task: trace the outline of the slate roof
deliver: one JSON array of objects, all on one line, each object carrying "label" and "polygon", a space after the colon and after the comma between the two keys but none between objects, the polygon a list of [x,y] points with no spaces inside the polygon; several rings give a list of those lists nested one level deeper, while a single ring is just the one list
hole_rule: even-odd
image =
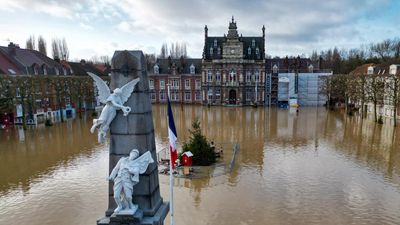
[{"label": "slate roof", "polygon": [[37,51],[33,50],[26,49],[22,49],[17,45],[10,43],[7,47],[3,46],[0,46],[0,53],[5,57],[13,64],[18,68],[20,74],[34,74],[35,72],[33,68],[37,68],[38,74],[44,74],[44,67],[46,68],[47,74],[52,75],[56,74],[56,67],[60,71],[63,67],[63,65],[56,61]]},{"label": "slate roof", "polygon": [[[261,60],[265,58],[265,40],[263,36],[248,36],[244,37],[237,35],[237,27],[233,17],[232,18],[232,22],[230,22],[229,27],[228,35],[220,36],[208,36],[206,32],[206,34],[204,47],[203,52],[203,58],[207,60],[218,59],[222,59],[223,55],[223,43],[230,39],[237,39],[243,43],[243,59]],[[248,55],[248,50],[249,46],[252,52]],[[211,47],[213,50],[213,54],[210,54]],[[259,54],[256,54],[257,47],[259,50]],[[255,45],[253,47],[253,40],[255,41]],[[220,54],[218,54],[218,49],[220,49]],[[206,28],[206,29],[208,33],[208,28]],[[214,43],[216,40],[216,46]]]},{"label": "slate roof", "polygon": [[79,62],[68,62],[73,72],[72,74],[78,76],[86,76],[88,71],[95,74],[99,76],[106,76],[109,74],[99,70],[91,63],[87,63],[83,61]]},{"label": "slate roof", "polygon": [[313,65],[313,71],[319,70],[318,65],[318,63],[312,62],[312,60],[308,58],[299,58],[301,57],[293,58],[289,58],[285,57],[287,58],[278,58],[266,59],[266,70],[268,73],[271,72],[274,65],[278,66],[278,71],[281,72],[285,72],[295,70],[293,69],[298,68],[299,72],[307,72],[309,71],[308,67],[310,66],[308,65]]},{"label": "slate roof", "polygon": [[10,70],[10,69],[16,73],[17,74],[21,74],[21,73],[17,66],[11,61],[1,52],[0,53],[0,74],[7,74],[14,75]]},{"label": "slate roof", "polygon": [[168,58],[166,59],[157,59],[155,64],[151,65],[148,71],[149,74],[154,74],[154,66],[157,65],[159,66],[159,74],[171,74],[174,66],[176,69],[177,74],[190,74],[190,66],[193,64],[195,67],[195,74],[200,74],[201,72],[202,59],[197,58],[175,59]]}]

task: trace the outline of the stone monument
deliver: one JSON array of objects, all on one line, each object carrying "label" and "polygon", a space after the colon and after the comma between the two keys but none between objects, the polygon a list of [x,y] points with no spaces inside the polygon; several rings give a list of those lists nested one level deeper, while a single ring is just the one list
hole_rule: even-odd
[{"label": "stone monument", "polygon": [[[139,78],[140,80],[134,88],[132,93],[126,102],[124,107],[130,107],[129,112],[118,110],[114,119],[110,125],[110,142],[109,165],[110,174],[121,158],[128,157],[133,149],[138,149],[139,155],[150,154],[152,159],[156,160],[156,151],[154,129],[152,115],[152,106],[150,100],[149,87],[147,74],[145,57],[141,51],[116,51],[112,59],[112,68],[110,90],[120,88],[134,79]],[[97,221],[97,225],[117,225],[121,224],[138,225],[162,225],[165,218],[169,210],[169,205],[161,198],[160,194],[157,163],[149,163],[145,172],[139,175],[139,182],[133,188],[132,200],[133,204],[137,204],[138,208],[133,215],[129,214],[114,213],[117,205],[114,199],[113,182],[109,180],[109,193],[108,208],[104,217]]]}]

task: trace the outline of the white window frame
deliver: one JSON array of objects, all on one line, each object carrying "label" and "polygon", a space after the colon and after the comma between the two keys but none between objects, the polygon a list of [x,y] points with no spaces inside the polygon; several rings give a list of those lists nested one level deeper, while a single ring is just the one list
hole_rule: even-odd
[{"label": "white window frame", "polygon": [[185,89],[190,89],[190,79],[186,79],[185,82]]},{"label": "white window frame", "polygon": [[256,70],[255,73],[255,81],[258,82],[260,81],[260,74],[258,70]]},{"label": "white window frame", "polygon": [[208,70],[207,79],[208,82],[212,82],[213,78],[212,80],[212,71],[210,70]]},{"label": "white window frame", "polygon": [[217,82],[221,82],[221,75],[220,71],[217,71],[216,74],[216,80]]},{"label": "white window frame", "polygon": [[251,72],[250,71],[246,71],[246,82],[249,82],[247,83],[251,82]]},{"label": "white window frame", "polygon": [[195,66],[192,64],[190,67],[190,74],[195,74]]},{"label": "white window frame", "polygon": [[185,92],[185,101],[191,101],[191,92]]},{"label": "white window frame", "polygon": [[153,79],[149,79],[149,87],[150,89],[154,89],[154,80]]},{"label": "white window frame", "polygon": [[160,81],[159,85],[161,90],[164,90],[165,88],[165,80],[164,79],[160,79]]},{"label": "white window frame", "polygon": [[159,74],[159,66],[156,64],[153,69],[154,70],[154,74]]},{"label": "white window frame", "polygon": [[201,80],[197,79],[195,81],[195,88],[197,89],[201,89]]}]

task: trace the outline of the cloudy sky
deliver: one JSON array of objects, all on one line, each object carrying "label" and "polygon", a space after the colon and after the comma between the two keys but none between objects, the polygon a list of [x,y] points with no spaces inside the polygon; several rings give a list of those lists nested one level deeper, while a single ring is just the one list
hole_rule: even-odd
[{"label": "cloudy sky", "polygon": [[227,32],[230,19],[234,15],[239,31],[244,36],[261,35],[262,24],[266,26],[266,42],[267,54],[275,56],[310,54],[313,49],[321,50],[336,46],[340,48],[350,48],[389,38],[400,37],[400,1],[396,0],[282,0],[223,0],[219,1],[201,0],[67,0],[0,0],[0,45],[6,45],[10,40],[24,47],[27,38],[31,35],[43,35],[50,46],[51,39],[55,37],[66,39],[70,50],[70,59],[90,58],[95,55],[111,55],[116,49],[139,49],[149,53],[158,53],[162,43],[179,42],[187,42],[189,57],[201,57],[204,40],[204,25],[208,26],[210,36],[221,36]]}]

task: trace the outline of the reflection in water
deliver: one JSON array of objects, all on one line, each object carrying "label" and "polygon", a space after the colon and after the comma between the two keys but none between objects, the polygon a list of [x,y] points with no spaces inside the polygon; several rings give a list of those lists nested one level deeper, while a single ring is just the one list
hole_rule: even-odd
[{"label": "reflection in water", "polygon": [[[176,224],[400,224],[400,134],[399,130],[388,126],[377,125],[368,120],[346,116],[338,112],[328,112],[322,108],[301,108],[299,113],[276,108],[242,108],[186,106],[173,108],[180,145],[190,137],[188,131],[194,118],[199,118],[204,134],[224,148],[223,160],[229,162],[234,142],[241,144],[233,171],[219,176],[191,180],[175,178],[175,214]],[[91,120],[79,119],[49,127],[41,127],[25,131],[17,129],[0,131],[0,224],[94,224],[96,219],[103,215],[106,208],[108,157],[108,145],[98,145],[95,136],[89,133]],[[168,147],[167,132],[167,107],[163,105],[152,106],[157,149]],[[161,193],[168,201],[168,176],[160,175]],[[209,167],[210,173],[219,173],[218,168]]]}]

